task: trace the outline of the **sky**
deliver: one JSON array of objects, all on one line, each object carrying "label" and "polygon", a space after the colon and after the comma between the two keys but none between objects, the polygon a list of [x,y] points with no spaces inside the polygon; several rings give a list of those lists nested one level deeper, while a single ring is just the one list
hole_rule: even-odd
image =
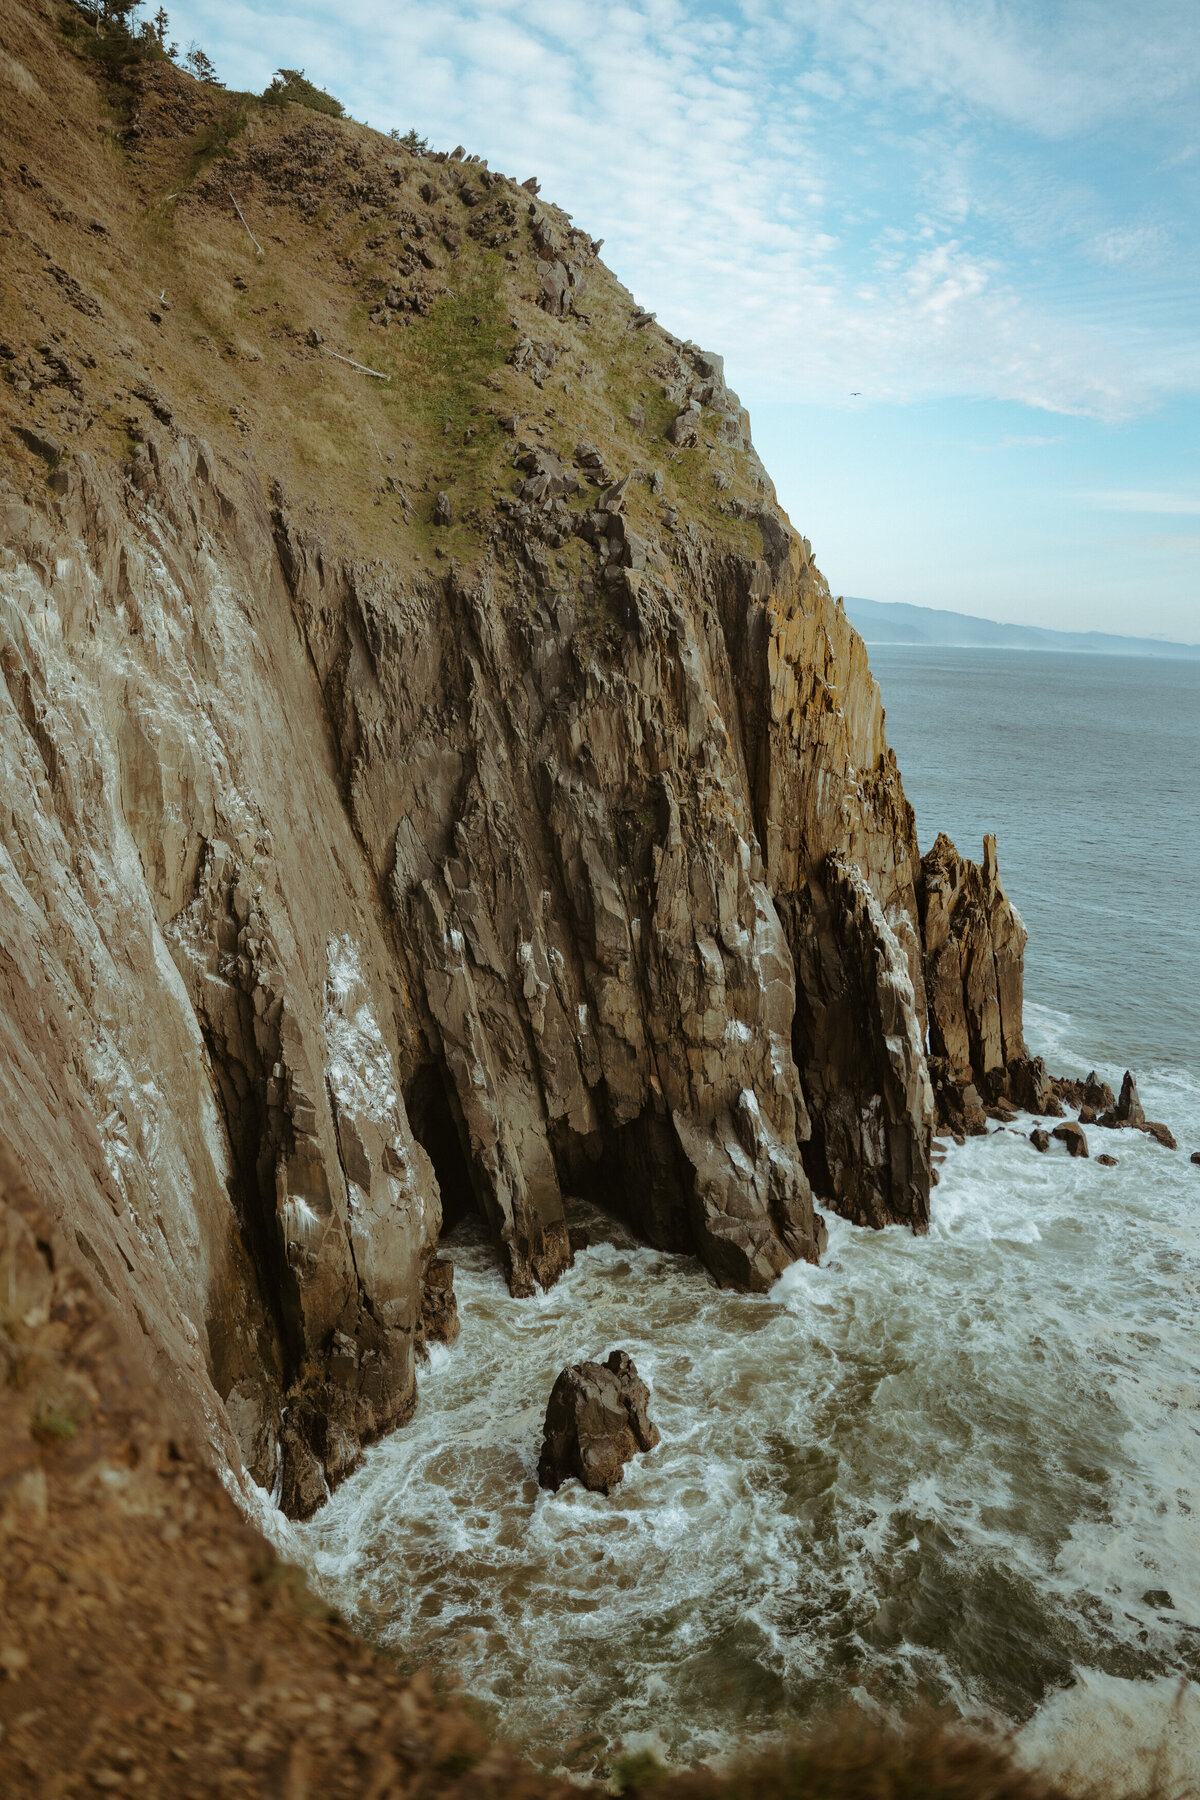
[{"label": "sky", "polygon": [[227,86],[261,91],[279,64],[301,68],[371,126],[416,130],[440,150],[462,145],[519,180],[536,174],[543,193],[605,244],[604,260],[668,329],[723,354],[780,497],[836,592],[948,608],[1016,622],[1200,640],[1200,6],[1189,0],[777,0],[325,0],[184,0],[168,9],[180,48],[199,42]]}]

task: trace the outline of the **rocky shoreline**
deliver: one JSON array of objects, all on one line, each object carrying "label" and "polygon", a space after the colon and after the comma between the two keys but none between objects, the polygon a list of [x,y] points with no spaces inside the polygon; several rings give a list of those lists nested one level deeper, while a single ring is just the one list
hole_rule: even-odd
[{"label": "rocky shoreline", "polygon": [[[776,497],[719,356],[674,336],[634,302],[569,215],[474,156],[415,152],[353,122],[198,84],[160,56],[108,68],[81,47],[67,0],[14,0],[3,16],[0,364],[0,1128],[4,1197],[0,1519],[20,1621],[4,1626],[0,1673],[23,1698],[0,1739],[22,1792],[169,1791],[178,1765],[231,1793],[561,1793],[294,1592],[231,1503],[311,1517],[374,1441],[413,1417],[418,1362],[459,1334],[446,1231],[477,1212],[513,1295],[532,1298],[573,1264],[567,1200],[583,1195],[656,1248],[695,1256],[720,1286],[764,1294],[793,1262],[820,1259],[828,1210],[864,1228],[928,1226],[939,1144],[1035,1113],[1034,1145],[1088,1155],[1085,1126],[1175,1139],[1143,1113],[1135,1086],[1053,1077],[1022,1035],[1024,927],[1000,880],[995,839],[973,864],[943,835],[922,858],[865,647]],[[612,1492],[628,1459],[658,1442],[637,1370],[617,1351],[565,1370],[549,1401],[541,1475]],[[58,1674],[90,1697],[47,1742]],[[189,1591],[211,1612],[190,1628]]]},{"label": "rocky shoreline", "polygon": [[[994,839],[977,866],[942,836],[922,859],[864,647],[775,497],[719,357],[675,338],[636,306],[565,213],[469,156],[416,155],[361,127],[289,106],[251,111],[215,165],[187,161],[230,102],[162,60],[134,62],[122,77],[119,173],[73,148],[108,125],[114,92],[63,46],[59,5],[22,0],[9,51],[37,69],[6,123],[8,287],[0,355],[5,939],[0,1128],[186,1419],[220,1465],[310,1515],[373,1440],[412,1415],[416,1359],[456,1334],[452,1273],[438,1238],[467,1209],[483,1213],[513,1293],[549,1286],[573,1259],[563,1197],[579,1194],[618,1214],[647,1244],[697,1255],[720,1284],[763,1292],[793,1260],[819,1258],[825,1206],[862,1226],[927,1225],[935,1130],[972,1131],[1008,1104],[1048,1114],[1075,1092],[1028,1055],[1022,1032],[1023,925],[1000,883]],[[228,203],[231,191],[271,230],[260,260]],[[363,384],[359,360],[397,374]]]}]

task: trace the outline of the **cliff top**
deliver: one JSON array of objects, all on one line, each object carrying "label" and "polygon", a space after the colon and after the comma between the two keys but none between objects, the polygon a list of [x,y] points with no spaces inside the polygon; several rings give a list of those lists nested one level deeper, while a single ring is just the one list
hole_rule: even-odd
[{"label": "cliff top", "polygon": [[[46,478],[48,465],[92,450],[132,461],[157,418],[208,441],[220,456],[282,486],[294,517],[319,529],[326,545],[370,551],[401,568],[443,557],[478,562],[525,478],[566,476],[565,506],[577,512],[613,481],[633,476],[624,504],[632,525],[650,542],[675,529],[677,510],[710,538],[761,553],[751,514],[774,497],[719,363],[661,329],[598,258],[599,245],[535,190],[461,153],[419,154],[348,119],[202,84],[161,56],[111,67],[97,60],[89,25],[68,0],[27,0],[0,20],[0,70],[6,126],[0,157],[4,275],[0,304],[3,433],[0,454],[18,484]],[[584,551],[567,527],[555,549],[564,572]],[[438,495],[445,493],[453,523],[434,524]]]}]

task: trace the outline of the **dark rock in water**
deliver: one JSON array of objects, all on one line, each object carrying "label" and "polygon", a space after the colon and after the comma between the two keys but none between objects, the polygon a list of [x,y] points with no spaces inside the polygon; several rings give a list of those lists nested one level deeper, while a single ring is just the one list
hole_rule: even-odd
[{"label": "dark rock in water", "polygon": [[548,1405],[538,1472],[539,1485],[555,1491],[572,1475],[590,1490],[609,1494],[623,1477],[624,1466],[638,1452],[651,1450],[660,1440],[660,1433],[647,1417],[649,1393],[627,1352],[613,1351],[604,1364],[585,1362],[565,1368],[555,1382]]},{"label": "dark rock in water", "polygon": [[1100,1164],[1109,1167],[1114,1167],[1118,1165],[1118,1159],[1114,1156],[1108,1153],[1102,1153],[1095,1160]]},{"label": "dark rock in water", "polygon": [[1135,1080],[1131,1072],[1127,1070],[1124,1076],[1119,1097],[1115,1109],[1117,1118],[1123,1122],[1137,1126],[1143,1125],[1146,1121],[1144,1111],[1141,1105]]},{"label": "dark rock in water", "polygon": [[1097,1123],[1103,1127],[1117,1129],[1130,1128],[1142,1131],[1164,1147],[1175,1149],[1177,1144],[1173,1134],[1165,1124],[1147,1119],[1139,1097],[1135,1079],[1130,1071],[1126,1071],[1118,1099],[1098,1118]]},{"label": "dark rock in water", "polygon": [[1089,1153],[1087,1139],[1082,1127],[1074,1121],[1066,1121],[1054,1128],[1052,1137],[1066,1143],[1069,1153],[1074,1157],[1088,1157]]},{"label": "dark rock in water", "polygon": [[1049,1101],[1054,1095],[1055,1085],[1054,1078],[1049,1075],[1043,1058],[1039,1057],[1013,1058],[1008,1069],[1008,1097],[1019,1107],[1033,1113],[1042,1113],[1047,1110]]},{"label": "dark rock in water", "polygon": [[1095,1108],[1085,1103],[1079,1109],[1078,1119],[1081,1124],[1093,1124],[1097,1122],[1097,1114]]},{"label": "dark rock in water", "polygon": [[922,861],[919,900],[926,963],[925,970],[931,1052],[949,1063],[952,1079],[961,1086],[970,1080],[992,1101],[1006,1091],[1008,1065],[1030,1061],[1022,1030],[1024,924],[999,883],[995,837],[985,836],[983,864],[977,866],[961,856],[947,835],[941,833]]},{"label": "dark rock in water", "polygon": [[569,1239],[569,1244],[572,1255],[591,1247],[592,1241],[591,1233],[585,1228],[581,1227],[571,1226],[568,1233]]},{"label": "dark rock in water", "polygon": [[1147,1590],[1142,1597],[1142,1604],[1160,1610],[1175,1610],[1175,1604],[1172,1597],[1168,1591],[1163,1589]]},{"label": "dark rock in water", "polygon": [[1127,1070],[1124,1076],[1119,1097],[1101,1116],[1098,1122],[1105,1127],[1127,1127],[1144,1128],[1147,1120],[1139,1099],[1136,1082],[1131,1072]]},{"label": "dark rock in water", "polygon": [[1084,1080],[1062,1076],[1049,1076],[1048,1081],[1050,1089],[1062,1104],[1078,1109],[1086,1106],[1092,1108],[1097,1115],[1106,1110],[1114,1107],[1115,1101],[1112,1089],[1100,1079],[1093,1069]]},{"label": "dark rock in water", "polygon": [[1113,1106],[1114,1100],[1112,1089],[1098,1078],[1094,1069],[1088,1075],[1082,1085],[1081,1102],[1095,1108],[1097,1113]]},{"label": "dark rock in water", "polygon": [[1030,1141],[1038,1151],[1044,1153],[1049,1151],[1050,1145],[1050,1134],[1043,1129],[1039,1127],[1030,1132]]},{"label": "dark rock in water", "polygon": [[1200,1166],[1200,1151],[1191,1152],[1190,1160],[1192,1164]]},{"label": "dark rock in water", "polygon": [[427,1263],[423,1277],[420,1312],[416,1337],[416,1352],[428,1354],[428,1343],[439,1342],[448,1346],[457,1341],[460,1325],[454,1288],[454,1266],[450,1260],[435,1256]]}]

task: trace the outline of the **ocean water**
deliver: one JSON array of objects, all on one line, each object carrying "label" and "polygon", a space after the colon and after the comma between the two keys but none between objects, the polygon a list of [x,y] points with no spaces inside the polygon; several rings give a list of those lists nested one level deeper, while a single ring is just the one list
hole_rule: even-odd
[{"label": "ocean water", "polygon": [[870,661],[884,697],[888,731],[916,817],[922,851],[944,829],[965,853],[980,858],[984,831],[996,832],[1002,879],[1029,926],[1025,993],[1063,1016],[1082,1048],[1109,1063],[1200,1068],[1200,662],[1063,653],[913,648],[870,646]]},{"label": "ocean water", "polygon": [[[832,1217],[823,1266],[791,1268],[768,1297],[721,1293],[695,1262],[645,1249],[597,1211],[579,1209],[598,1239],[550,1294],[514,1302],[474,1220],[451,1236],[463,1330],[453,1351],[435,1350],[413,1424],[376,1447],[315,1519],[287,1535],[323,1590],[372,1634],[476,1693],[536,1758],[585,1770],[616,1748],[648,1745],[675,1762],[720,1756],[850,1698],[900,1710],[922,1699],[1023,1730],[1032,1755],[1129,1773],[1134,1751],[1170,1737],[1179,1771],[1200,1780],[1200,1705],[1180,1682],[1200,1673],[1200,1171],[1187,1157],[1200,1143],[1197,777],[1200,772],[1200,668],[1030,654],[882,649],[872,653],[924,848],[940,826],[976,855],[985,828],[998,831],[1002,875],[1028,924],[1027,1035],[1060,1071],[1137,1072],[1146,1111],[1169,1122],[1181,1144],[1174,1154],[1138,1133],[1091,1133],[1119,1166],[1040,1154],[1014,1129],[948,1148],[928,1236],[858,1230]],[[649,1385],[663,1440],[606,1500],[569,1483],[555,1496],[537,1490],[535,1472],[547,1394],[564,1363],[628,1349]]]}]

